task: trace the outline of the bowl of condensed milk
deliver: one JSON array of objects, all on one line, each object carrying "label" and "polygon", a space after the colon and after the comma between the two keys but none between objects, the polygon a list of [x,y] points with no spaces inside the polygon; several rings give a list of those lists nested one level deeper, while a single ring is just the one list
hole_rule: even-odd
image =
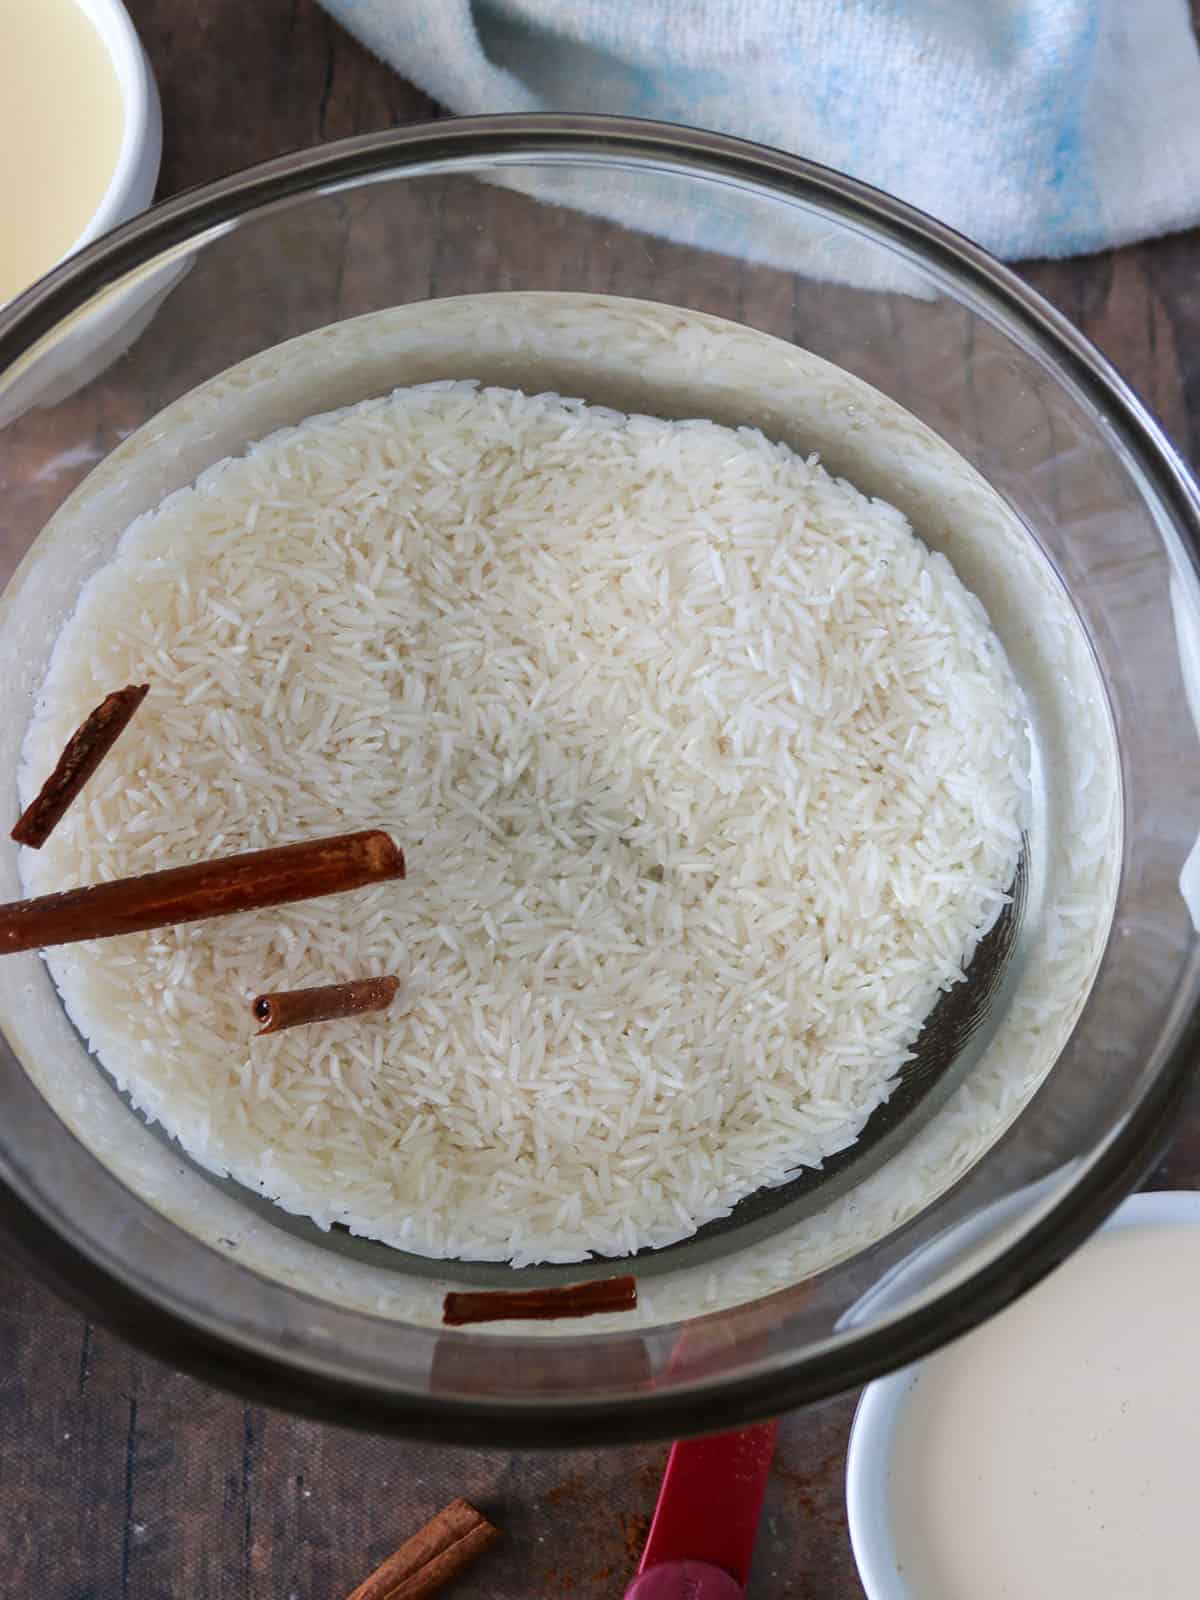
[{"label": "bowl of condensed milk", "polygon": [[68,255],[149,205],[157,179],[161,149],[161,115],[154,79],[128,14],[118,0],[0,0],[0,306],[17,296]]},{"label": "bowl of condensed milk", "polygon": [[855,1418],[846,1470],[851,1541],[868,1600],[1000,1600],[1004,1597],[1054,1596],[1056,1600],[1181,1600],[1200,1591],[1194,1540],[1194,1465],[1200,1450],[1200,1387],[1196,1380],[1194,1331],[1200,1324],[1200,1192],[1136,1194],[1067,1262],[992,1320],[927,1359],[866,1387]]}]

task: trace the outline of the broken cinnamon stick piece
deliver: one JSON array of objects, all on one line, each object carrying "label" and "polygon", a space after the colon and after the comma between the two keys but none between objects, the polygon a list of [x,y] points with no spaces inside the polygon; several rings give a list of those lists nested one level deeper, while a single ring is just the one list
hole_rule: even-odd
[{"label": "broken cinnamon stick piece", "polygon": [[21,815],[10,835],[15,841],[39,850],[127,726],[149,691],[149,684],[127,686],[108,695],[90,714],[70,738],[57,763],[36,797]]},{"label": "broken cinnamon stick piece", "polygon": [[464,1291],[447,1293],[444,1299],[443,1325],[454,1326],[501,1320],[544,1320],[579,1317],[637,1309],[637,1285],[635,1276],[628,1275],[572,1285],[524,1291]]},{"label": "broken cinnamon stick piece", "polygon": [[454,1500],[413,1536],[348,1596],[348,1600],[425,1600],[457,1576],[500,1537],[500,1531],[468,1502],[460,1498]]},{"label": "broken cinnamon stick piece", "polygon": [[0,955],[169,926],[349,891],[405,875],[404,854],[386,832],[369,830],[219,858],[0,906]]},{"label": "broken cinnamon stick piece", "polygon": [[300,1025],[343,1018],[388,1008],[397,993],[401,981],[395,976],[378,976],[329,985],[261,994],[255,997],[251,1007],[254,1016],[261,1024],[256,1037]]}]

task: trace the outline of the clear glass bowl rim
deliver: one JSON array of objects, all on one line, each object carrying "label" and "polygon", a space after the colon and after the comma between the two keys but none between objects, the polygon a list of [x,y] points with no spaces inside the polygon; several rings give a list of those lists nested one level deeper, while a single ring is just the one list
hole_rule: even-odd
[{"label": "clear glass bowl rim", "polygon": [[[1141,1099],[1079,1166],[1059,1199],[1025,1233],[962,1281],[911,1311],[834,1348],[810,1350],[743,1376],[602,1400],[459,1398],[384,1388],[202,1325],[87,1249],[0,1163],[0,1225],[41,1276],[151,1354],[228,1388],[278,1407],[377,1431],[431,1434],[443,1441],[538,1446],[618,1443],[710,1432],[842,1392],[918,1358],[989,1317],[1045,1275],[1098,1225],[1142,1177],[1167,1137],[1189,1082],[1200,1041],[1200,1003],[1175,1019],[1174,1038]],[[473,171],[486,162],[612,161],[752,187],[856,223],[953,286],[959,298],[987,305],[1104,417],[1168,514],[1200,579],[1200,487],[1152,414],[1087,338],[1012,271],[975,244],[915,208],[843,174],[790,154],[704,130],[630,118],[552,113],[453,118],[322,145],[260,164],[156,206],[68,260],[0,311],[0,373],[6,370],[100,291],[148,263],[212,237],[249,214],[280,202],[384,178]]]}]

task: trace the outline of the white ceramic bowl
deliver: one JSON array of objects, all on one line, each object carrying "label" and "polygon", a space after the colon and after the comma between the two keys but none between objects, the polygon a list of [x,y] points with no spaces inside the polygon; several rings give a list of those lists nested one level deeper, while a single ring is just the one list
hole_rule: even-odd
[{"label": "white ceramic bowl", "polygon": [[152,70],[128,13],[119,0],[75,0],[105,41],[118,80],[125,117],[124,130],[116,167],[99,207],[68,251],[67,256],[150,205],[160,169],[162,137],[160,101]]},{"label": "white ceramic bowl", "polygon": [[[859,1402],[851,1432],[847,1464],[847,1510],[852,1547],[867,1600],[922,1600],[900,1572],[892,1532],[893,1523],[889,1484],[899,1422],[911,1389],[927,1363],[919,1362],[868,1385]],[[1104,1228],[1180,1226],[1200,1227],[1200,1192],[1171,1191],[1135,1195],[1126,1200],[1107,1221]],[[940,1247],[951,1252],[1011,1222],[1040,1196],[1032,1189],[1023,1197],[1015,1196],[946,1236]],[[903,1268],[886,1287],[900,1292],[909,1268]],[[917,1277],[929,1270],[923,1253],[910,1264]]]},{"label": "white ceramic bowl", "polygon": [[[102,200],[90,220],[58,262],[47,263],[47,272],[104,234],[146,209],[151,204],[160,167],[162,139],[161,106],[153,73],[129,15],[119,0],[75,0],[102,36],[117,75],[124,113],[124,130],[115,168]],[[169,272],[153,274],[145,283],[115,293],[108,304],[95,308],[45,345],[29,362],[27,370],[0,404],[0,427],[32,407],[56,404],[92,380],[116,359],[143,330],[166,290],[184,268],[179,267]]]},{"label": "white ceramic bowl", "polygon": [[[74,0],[102,37],[117,77],[124,114],[124,129],[116,165],[100,204],[60,261],[146,208],[151,202],[160,169],[162,137],[160,100],[151,68],[129,15],[119,0]],[[45,271],[60,263],[47,261]]]}]

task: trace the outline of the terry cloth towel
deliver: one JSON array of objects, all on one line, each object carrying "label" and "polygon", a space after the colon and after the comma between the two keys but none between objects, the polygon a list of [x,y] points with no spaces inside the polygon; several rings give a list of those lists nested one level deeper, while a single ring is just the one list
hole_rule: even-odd
[{"label": "terry cloth towel", "polygon": [[556,110],[619,113],[705,127],[779,147],[842,170],[911,202],[1005,257],[1060,256],[1097,250],[1200,222],[1200,58],[1187,0],[322,0],[329,11],[375,53],[456,113]]}]

